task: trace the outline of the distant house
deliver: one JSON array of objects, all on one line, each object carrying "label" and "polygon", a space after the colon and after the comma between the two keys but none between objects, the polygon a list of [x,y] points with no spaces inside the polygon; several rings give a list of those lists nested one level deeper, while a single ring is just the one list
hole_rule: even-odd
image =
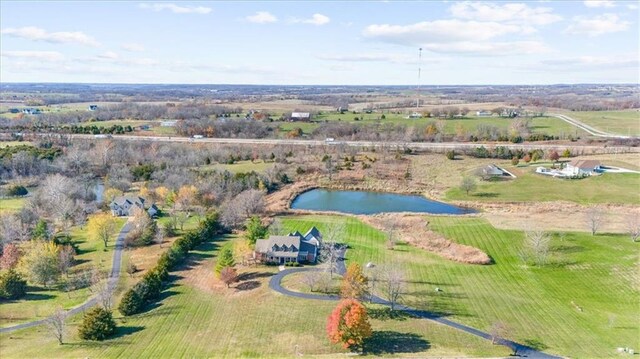
[{"label": "distant house", "polygon": [[310,121],[311,117],[311,114],[308,112],[292,112],[290,118],[291,121]]},{"label": "distant house", "polygon": [[41,113],[41,111],[39,109],[35,108],[26,108],[21,110],[23,114],[36,115]]},{"label": "distant house", "polygon": [[15,114],[20,112],[21,111],[17,108],[10,108],[9,111],[10,113]]},{"label": "distant house", "polygon": [[283,264],[289,262],[294,262],[303,263],[301,262],[315,263],[317,260],[319,249],[322,242],[322,236],[316,227],[312,227],[307,233],[303,235],[298,231],[290,233],[286,236],[271,236],[267,239],[257,240],[254,253],[254,258],[259,261],[267,263]]},{"label": "distant house", "polygon": [[160,127],[175,127],[177,123],[177,120],[165,120],[167,121],[162,121],[160,125],[162,126]]},{"label": "distant house", "polygon": [[481,110],[479,111],[477,111],[476,114],[477,117],[490,117],[492,116],[492,112],[491,111]]},{"label": "distant house", "polygon": [[494,164],[490,164],[488,165],[480,168],[479,171],[480,176],[484,179],[490,179],[507,177],[511,177],[511,174],[499,167]]},{"label": "distant house", "polygon": [[414,112],[407,117],[409,119],[417,119],[422,118],[422,114],[418,112]]},{"label": "distant house", "polygon": [[601,162],[596,160],[574,160],[567,164],[563,171],[568,175],[573,176],[578,176],[591,175],[598,172],[601,168]]},{"label": "distant house", "polygon": [[98,109],[98,105],[89,105],[88,110],[91,111],[96,111]]},{"label": "distant house", "polygon": [[113,216],[131,216],[134,214],[134,210],[137,208],[144,210],[152,217],[158,214],[159,210],[157,206],[153,204],[146,209],[144,204],[146,199],[136,196],[120,196],[115,198],[110,204],[111,212]]}]

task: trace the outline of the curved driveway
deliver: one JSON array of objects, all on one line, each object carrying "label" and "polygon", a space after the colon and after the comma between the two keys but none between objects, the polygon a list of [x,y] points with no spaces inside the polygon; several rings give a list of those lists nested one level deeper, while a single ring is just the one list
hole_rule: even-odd
[{"label": "curved driveway", "polygon": [[[305,299],[320,300],[339,300],[341,297],[334,295],[323,295],[295,292],[282,287],[281,282],[284,277],[291,274],[309,271],[318,271],[322,269],[318,268],[294,268],[281,271],[272,277],[269,283],[269,287],[273,290],[284,295]],[[426,311],[419,310],[402,305],[396,304],[395,308],[416,317],[433,321],[465,332],[480,337],[484,339],[491,340],[491,334],[482,331],[453,321]],[[524,357],[548,359],[554,359],[559,357],[547,354],[536,350],[530,347],[508,340],[501,340],[501,344],[509,347],[515,350],[519,356]],[[376,296],[371,296],[371,302],[377,304],[389,306],[392,305],[388,301]],[[344,257],[338,262],[337,271],[342,276],[345,272]]]},{"label": "curved driveway", "polygon": [[[122,228],[115,243],[112,265],[110,273],[107,279],[107,287],[110,295],[112,295],[117,285],[119,279],[122,255],[122,252],[124,248],[124,240],[131,227],[130,223],[128,221]],[[44,324],[48,318],[39,320],[28,322],[4,328],[0,328],[0,333],[7,333]],[[67,311],[67,316],[77,314],[85,311],[98,303],[98,297],[92,297],[82,304]]]}]

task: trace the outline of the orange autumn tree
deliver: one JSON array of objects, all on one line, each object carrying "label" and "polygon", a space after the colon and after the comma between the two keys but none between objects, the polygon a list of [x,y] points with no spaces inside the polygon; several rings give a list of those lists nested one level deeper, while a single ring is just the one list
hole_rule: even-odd
[{"label": "orange autumn tree", "polygon": [[357,263],[351,263],[347,268],[341,284],[341,296],[344,298],[349,298],[358,299],[363,298],[367,294],[368,286],[368,278],[364,275],[362,267]]},{"label": "orange autumn tree", "polygon": [[368,318],[366,308],[358,301],[354,299],[346,299],[341,301],[328,318],[326,329],[331,343],[341,343],[344,348],[352,350],[358,350],[363,348],[364,341],[372,335],[372,330]]}]

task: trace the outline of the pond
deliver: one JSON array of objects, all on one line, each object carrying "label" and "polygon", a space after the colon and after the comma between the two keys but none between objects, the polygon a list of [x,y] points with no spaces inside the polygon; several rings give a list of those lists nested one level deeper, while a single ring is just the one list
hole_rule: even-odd
[{"label": "pond", "polygon": [[297,196],[291,204],[291,209],[298,209],[322,211],[332,211],[356,214],[373,214],[387,212],[413,212],[437,214],[452,214],[457,215],[461,214],[476,213],[473,209],[454,206],[445,203],[429,200],[421,196],[363,191],[349,191],[318,189],[313,189]]}]

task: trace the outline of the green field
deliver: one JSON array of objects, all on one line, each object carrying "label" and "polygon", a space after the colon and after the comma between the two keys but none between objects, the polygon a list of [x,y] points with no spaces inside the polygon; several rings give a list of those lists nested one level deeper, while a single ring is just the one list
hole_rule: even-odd
[{"label": "green field", "polygon": [[15,146],[26,145],[33,145],[33,143],[28,141],[0,141],[0,148],[5,147]]},{"label": "green field", "polygon": [[625,135],[640,136],[640,110],[626,110],[624,111],[588,111],[566,112],[564,113],[568,116],[576,119],[602,131],[615,134]]},{"label": "green field", "polygon": [[[75,335],[79,317],[70,319],[69,335],[65,345],[59,346],[43,327],[0,335],[0,349],[4,358],[29,357],[124,357],[132,358],[223,357],[295,357],[297,353],[307,356],[316,355],[343,356],[344,350],[329,343],[325,333],[326,318],[336,303],[323,301],[311,301],[282,296],[267,288],[267,280],[276,267],[244,268],[244,272],[254,273],[255,278],[244,282],[254,282],[248,289],[226,289],[217,285],[214,290],[205,290],[209,284],[218,284],[212,273],[218,246],[210,243],[202,246],[194,254],[188,270],[178,272],[178,281],[165,290],[162,302],[147,313],[124,319],[117,316],[119,328],[116,338],[101,343],[97,342],[88,343],[79,341]],[[456,357],[467,356],[506,356],[509,352],[506,348],[492,345],[487,341],[425,320],[407,319],[402,321],[372,320],[373,327],[381,338],[391,335],[393,339],[379,340],[371,350],[373,355]],[[188,271],[198,271],[194,275]]]},{"label": "green field", "polygon": [[[427,217],[432,229],[457,242],[475,246],[487,252],[496,263],[488,266],[478,266],[455,263],[407,245],[401,245],[394,251],[386,250],[384,235],[353,218],[330,216],[301,216],[297,217],[284,217],[283,224],[286,230],[306,229],[315,224],[322,232],[332,221],[347,221],[345,240],[350,246],[346,259],[362,263],[402,263],[410,277],[407,293],[402,300],[404,304],[442,314],[469,325],[486,330],[496,321],[506,322],[510,330],[509,338],[555,354],[574,357],[614,357],[616,347],[640,347],[639,325],[640,285],[638,267],[638,244],[630,241],[627,236],[588,235],[581,233],[567,233],[564,237],[554,236],[552,243],[551,265],[541,268],[524,266],[517,255],[523,238],[522,232],[495,229],[483,219],[456,217]],[[580,313],[572,303],[584,309]],[[435,292],[435,287],[442,288],[443,292]]]},{"label": "green field", "polygon": [[447,192],[445,197],[449,200],[496,201],[540,202],[545,201],[570,201],[582,204],[601,203],[617,203],[640,204],[640,174],[632,174],[626,173],[622,174],[606,173],[602,175],[589,177],[584,179],[574,180],[554,178],[534,173],[534,165],[522,168],[518,172],[518,179],[503,181],[479,181],[476,191],[468,195],[459,188],[452,188]]},{"label": "green field", "polygon": [[[469,133],[474,133],[480,124],[494,126],[501,130],[508,130],[510,125],[513,120],[508,118],[492,117],[479,117],[471,116],[463,118],[447,119],[438,120],[433,118],[407,119],[405,115],[385,114],[385,119],[380,119],[381,113],[366,114],[360,113],[356,114],[348,113],[342,114],[334,113],[330,113],[315,117],[312,122],[278,122],[280,130],[284,132],[297,128],[301,128],[305,134],[309,134],[319,126],[323,121],[338,121],[368,125],[381,125],[388,124],[423,127],[430,123],[438,121],[443,121],[444,125],[444,133],[451,135],[456,134],[458,127]],[[531,129],[533,133],[541,133],[551,135],[565,136],[572,135],[584,136],[587,133],[561,120],[553,117],[537,117],[530,120]],[[359,120],[355,121],[356,116]]]},{"label": "green field", "polygon": [[[0,303],[0,328],[33,320],[38,320],[48,316],[59,306],[65,309],[70,309],[81,304],[91,296],[89,289],[85,288],[66,292],[60,288],[46,288],[39,286],[30,286],[27,297],[21,300]],[[92,266],[103,272],[109,271],[111,266],[113,251],[113,244],[118,236],[116,232],[105,252],[103,241],[87,238],[86,230],[75,226],[69,233],[78,250],[78,254],[74,257],[78,264],[70,268],[70,273],[79,272]],[[117,223],[118,233],[127,219],[118,218]]]},{"label": "green field", "polygon": [[272,162],[266,162],[258,160],[254,162],[248,160],[246,161],[239,161],[232,164],[219,164],[205,165],[197,167],[197,170],[202,171],[210,171],[214,170],[221,171],[228,171],[232,173],[247,173],[253,171],[259,173],[263,173],[269,168],[273,167],[274,163]]},{"label": "green field", "polygon": [[24,205],[26,198],[24,197],[14,197],[12,198],[0,198],[0,213],[5,212],[17,212],[21,210]]}]

